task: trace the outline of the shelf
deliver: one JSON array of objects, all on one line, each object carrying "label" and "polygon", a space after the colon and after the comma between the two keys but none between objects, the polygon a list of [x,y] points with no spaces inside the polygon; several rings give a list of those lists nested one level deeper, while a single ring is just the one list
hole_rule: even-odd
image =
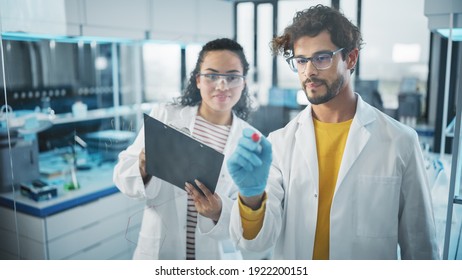
[{"label": "shelf", "polygon": [[86,117],[74,117],[71,113],[57,114],[52,121],[54,125],[58,124],[62,124],[94,120],[100,119],[117,117],[135,115],[141,108],[141,112],[148,113],[152,107],[152,103],[144,103],[140,106],[136,105],[126,105],[117,107],[106,108],[100,109],[88,110]]},{"label": "shelf", "polygon": [[455,204],[462,204],[462,196],[455,196],[454,201]]}]

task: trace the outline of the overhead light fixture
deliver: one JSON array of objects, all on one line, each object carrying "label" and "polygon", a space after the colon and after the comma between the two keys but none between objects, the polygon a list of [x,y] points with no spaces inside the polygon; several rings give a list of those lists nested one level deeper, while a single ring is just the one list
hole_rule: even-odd
[{"label": "overhead light fixture", "polygon": [[419,62],[420,58],[421,48],[419,44],[394,44],[393,46],[392,59],[394,63],[414,63]]}]

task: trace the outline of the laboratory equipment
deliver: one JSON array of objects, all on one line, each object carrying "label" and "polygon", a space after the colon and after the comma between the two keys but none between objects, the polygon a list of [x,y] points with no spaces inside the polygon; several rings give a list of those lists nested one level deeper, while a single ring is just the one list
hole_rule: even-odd
[{"label": "laboratory equipment", "polygon": [[52,185],[48,185],[46,182],[39,180],[35,180],[29,183],[21,183],[20,186],[20,193],[36,201],[39,201],[48,200],[52,198],[57,197],[57,187]]},{"label": "laboratory equipment", "polygon": [[28,110],[23,110],[15,111],[9,106],[3,105],[0,109],[0,170],[2,175],[0,178],[0,193],[11,191],[21,183],[29,183],[39,178],[39,158],[38,143],[36,133],[40,132],[47,129],[52,126],[52,120],[54,117],[54,113],[46,114]]},{"label": "laboratory equipment", "polygon": [[82,136],[87,144],[88,153],[99,154],[101,161],[115,161],[117,158],[119,153],[123,150],[129,146],[136,136],[136,133],[131,131],[111,130],[104,130],[86,134]]},{"label": "laboratory equipment", "polygon": [[8,139],[7,130],[0,128],[0,172],[3,176],[0,176],[0,193],[12,191],[12,185],[17,186],[22,182],[30,182],[40,177],[39,171],[38,152],[38,144],[36,139],[31,140],[27,140],[14,130],[10,130],[11,150],[8,144]]}]

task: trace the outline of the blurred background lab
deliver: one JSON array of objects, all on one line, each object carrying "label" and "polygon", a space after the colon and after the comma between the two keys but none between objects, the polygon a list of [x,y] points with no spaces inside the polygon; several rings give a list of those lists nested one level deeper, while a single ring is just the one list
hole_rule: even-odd
[{"label": "blurred background lab", "polygon": [[[0,0],[0,233],[0,259],[131,259],[136,243],[144,204],[124,197],[112,183],[112,172],[119,152],[128,146],[141,127],[143,112],[148,113],[153,103],[169,101],[181,94],[201,47],[205,42],[222,37],[234,38],[243,46],[251,66],[247,81],[255,109],[248,121],[265,134],[282,127],[307,104],[296,75],[292,73],[282,57],[273,58],[270,54],[269,43],[272,37],[291,21],[295,12],[317,4],[328,5],[339,9],[361,29],[365,43],[353,78],[355,91],[365,100],[390,116],[414,128],[419,135],[431,187],[438,239],[444,259],[462,259],[461,225],[462,209],[460,132],[462,100],[462,0],[392,0],[386,1],[364,0],[168,0]],[[220,253],[223,259],[240,259],[232,244],[224,244]]]}]

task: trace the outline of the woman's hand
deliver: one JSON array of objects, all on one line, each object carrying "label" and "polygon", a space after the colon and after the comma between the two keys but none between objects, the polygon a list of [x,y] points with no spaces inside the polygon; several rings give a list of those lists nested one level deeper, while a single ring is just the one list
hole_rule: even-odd
[{"label": "woman's hand", "polygon": [[139,166],[140,174],[143,180],[144,184],[145,184],[150,181],[151,176],[148,175],[145,168],[146,164],[145,149],[143,147],[139,155]]},{"label": "woman's hand", "polygon": [[196,184],[204,194],[204,195],[194,188],[194,186],[187,182],[185,184],[185,189],[192,199],[194,200],[196,209],[201,215],[211,219],[215,222],[218,221],[221,214],[222,207],[222,203],[220,197],[216,193],[212,194],[204,184],[197,180],[194,180]]}]

